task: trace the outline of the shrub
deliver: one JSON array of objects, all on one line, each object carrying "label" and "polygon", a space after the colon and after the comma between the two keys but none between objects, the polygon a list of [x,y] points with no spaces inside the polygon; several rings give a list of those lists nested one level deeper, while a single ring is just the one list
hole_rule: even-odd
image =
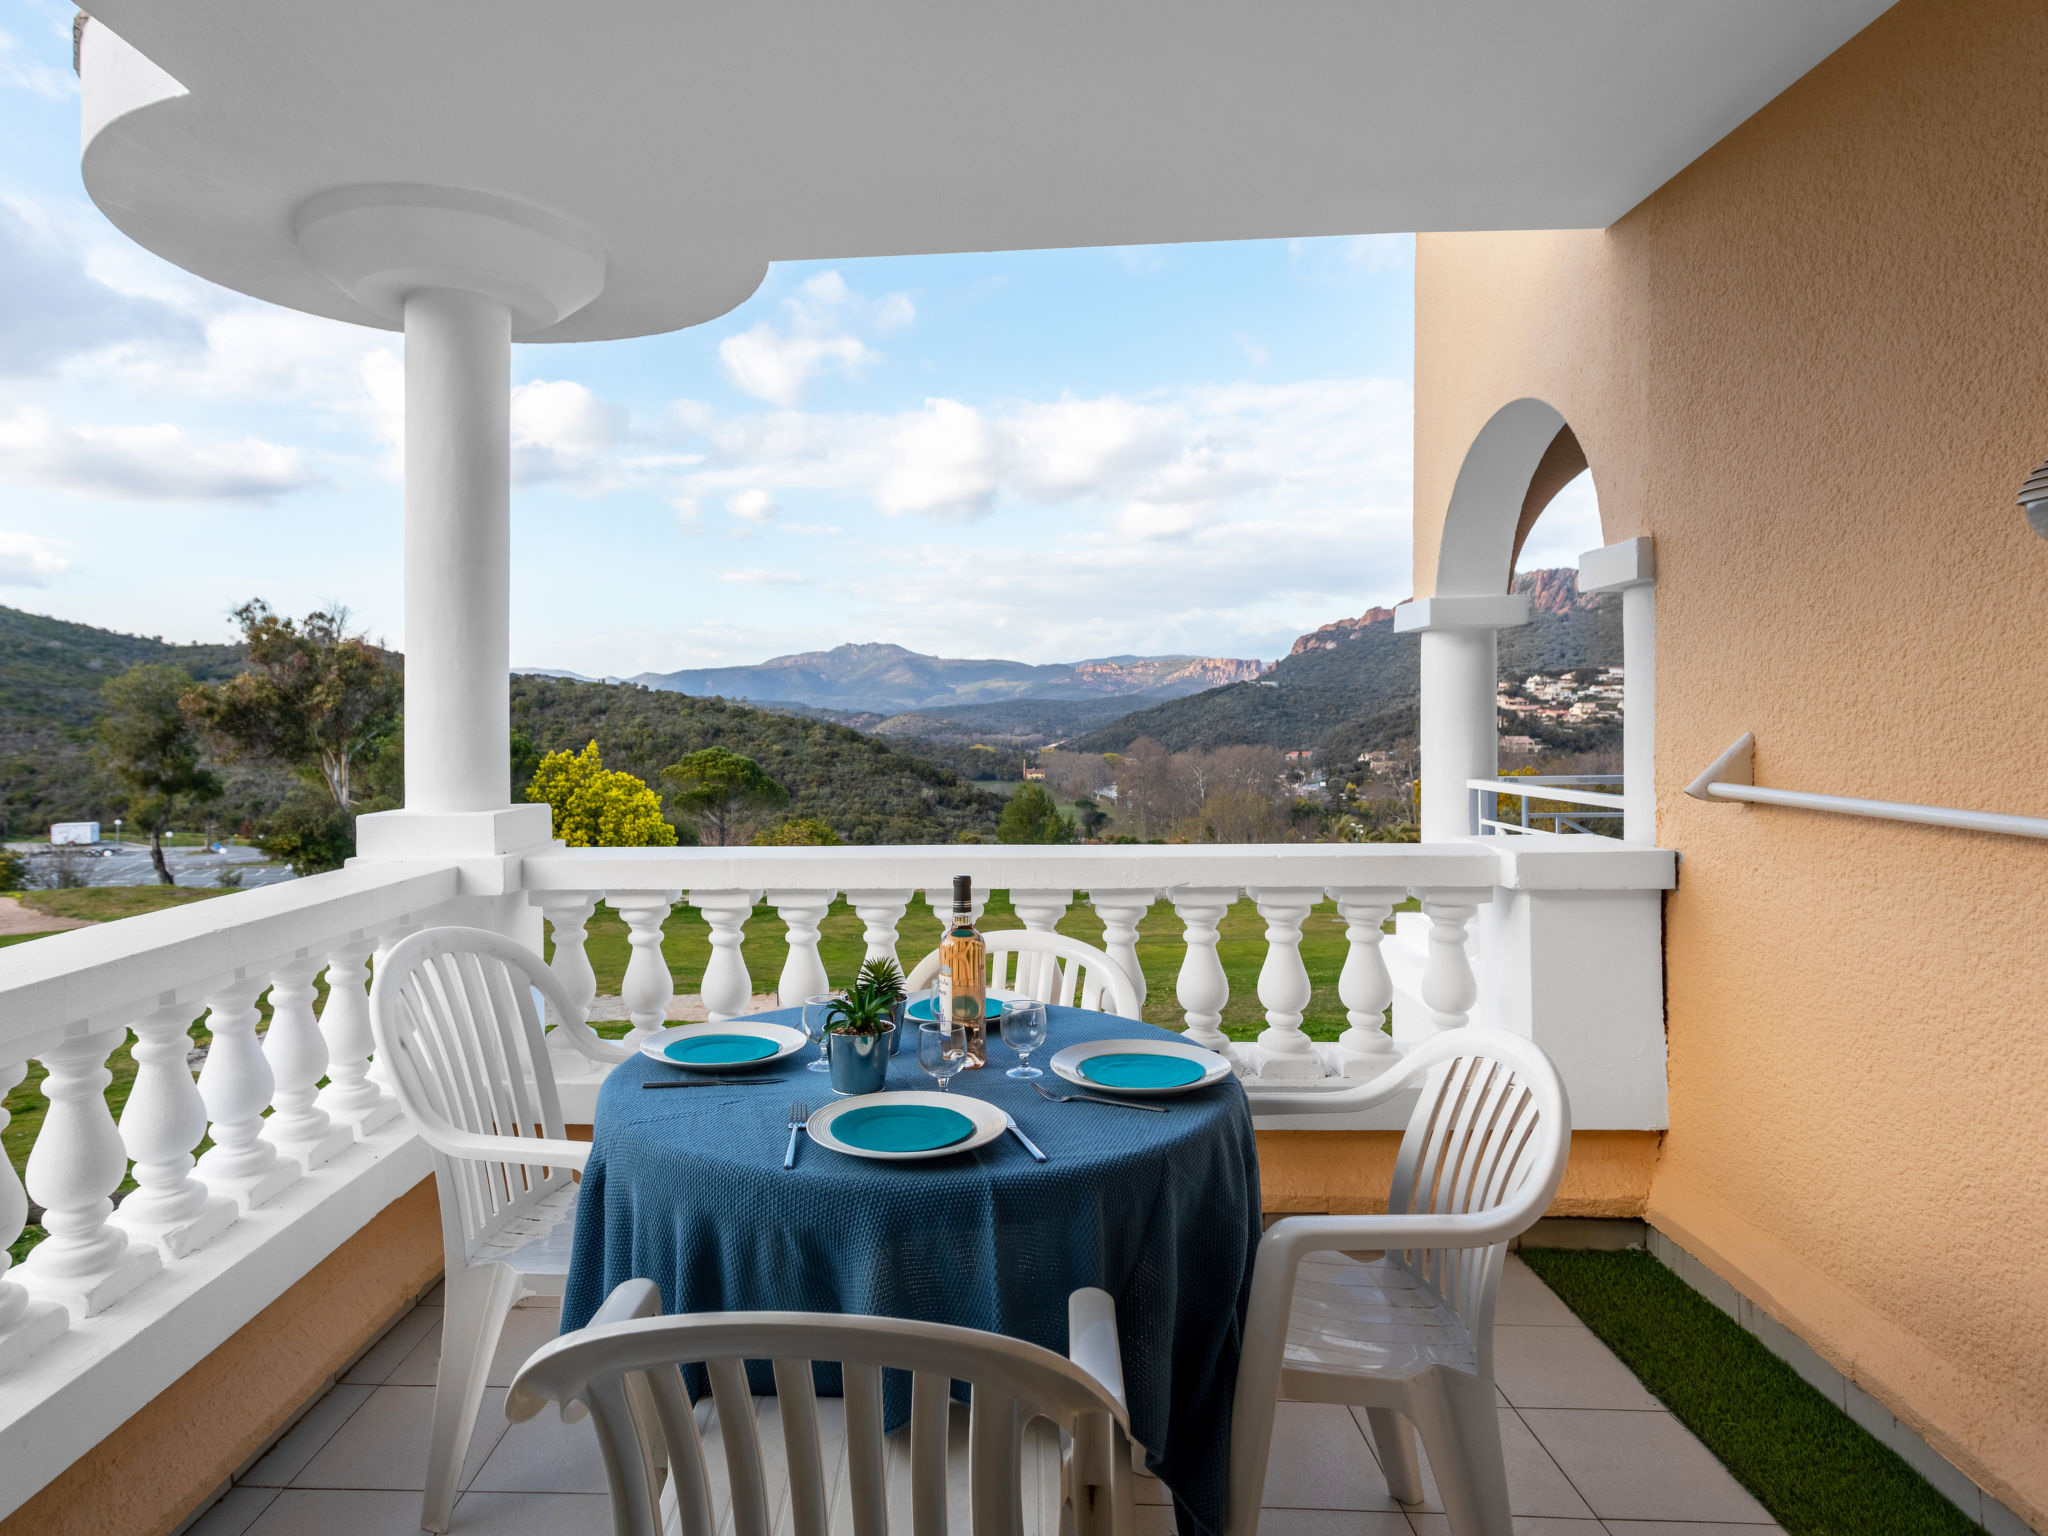
[{"label": "shrub", "polygon": [[670,847],[678,842],[676,830],[663,818],[660,798],[642,780],[623,772],[604,769],[596,740],[592,740],[581,754],[554,752],[541,759],[526,792],[529,801],[551,805],[553,834],[571,847]]},{"label": "shrub", "polygon": [[772,829],[765,829],[754,836],[751,841],[753,846],[838,846],[843,841],[827,823],[814,818],[790,817]]},{"label": "shrub", "polygon": [[997,829],[998,841],[1005,844],[1049,844],[1072,842],[1077,833],[1073,820],[1060,814],[1056,800],[1038,783],[1026,783],[1013,794],[1003,810]]}]

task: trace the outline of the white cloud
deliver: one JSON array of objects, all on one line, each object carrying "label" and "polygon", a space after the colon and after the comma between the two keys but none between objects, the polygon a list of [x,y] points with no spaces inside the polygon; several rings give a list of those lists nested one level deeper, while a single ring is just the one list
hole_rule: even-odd
[{"label": "white cloud", "polygon": [[987,510],[998,489],[1000,463],[1005,445],[992,425],[975,409],[952,399],[927,400],[923,412],[901,420],[884,446],[885,468],[870,491],[877,506],[888,513],[976,513]]},{"label": "white cloud", "polygon": [[315,483],[301,450],[250,438],[232,442],[198,442],[176,425],[118,426],[66,426],[41,410],[25,409],[0,420],[0,478],[82,494],[148,501],[268,501]]},{"label": "white cloud", "polygon": [[515,480],[521,483],[572,481],[583,494],[595,494],[619,484],[615,458],[629,422],[625,410],[595,395],[586,385],[568,379],[524,383],[512,389],[510,408],[512,463]]},{"label": "white cloud", "polygon": [[759,525],[767,523],[777,510],[777,505],[769,493],[757,487],[737,493],[727,499],[726,509],[733,517],[752,524]]},{"label": "white cloud", "polygon": [[750,586],[798,586],[810,584],[811,578],[801,573],[788,570],[772,570],[757,568],[737,568],[719,572],[718,580],[726,584]]},{"label": "white cloud", "polygon": [[1516,560],[1518,572],[1565,566],[1575,567],[1581,554],[1600,548],[1606,542],[1602,531],[1596,489],[1590,471],[1583,471],[1556,494],[1534,524]]},{"label": "white cloud", "polygon": [[60,68],[56,63],[29,55],[18,40],[4,31],[0,31],[0,88],[18,89],[54,102],[77,96],[77,80],[68,68]]},{"label": "white cloud", "polygon": [[1353,268],[1374,273],[1407,270],[1413,266],[1415,243],[1414,236],[1406,232],[1350,236],[1345,245],[1345,259]]},{"label": "white cloud", "polygon": [[23,533],[0,532],[0,586],[44,587],[69,570],[69,560],[59,552],[61,546],[54,541]]},{"label": "white cloud", "polygon": [[146,343],[189,350],[199,342],[200,330],[190,317],[157,300],[120,291],[92,275],[81,241],[47,207],[7,198],[0,201],[0,374],[31,378],[51,374],[68,359],[113,347]]},{"label": "white cloud", "polygon": [[790,410],[799,405],[809,381],[831,371],[855,379],[881,357],[853,332],[857,326],[888,333],[914,322],[915,306],[907,295],[895,292],[872,304],[852,292],[838,271],[829,270],[809,275],[783,303],[787,324],[780,328],[764,320],[719,342],[718,354],[729,382],[742,392]]}]

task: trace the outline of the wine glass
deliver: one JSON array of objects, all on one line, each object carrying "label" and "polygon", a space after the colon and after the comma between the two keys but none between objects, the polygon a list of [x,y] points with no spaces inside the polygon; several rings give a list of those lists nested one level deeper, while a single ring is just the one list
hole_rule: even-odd
[{"label": "wine glass", "polygon": [[1001,1038],[1018,1054],[1020,1064],[1006,1073],[1008,1077],[1019,1079],[1034,1079],[1043,1075],[1039,1069],[1028,1066],[1028,1055],[1045,1042],[1047,1034],[1047,1019],[1045,1003],[1030,999],[1017,999],[1003,1003],[1000,1019]]},{"label": "wine glass", "polygon": [[806,1035],[818,1043],[818,1058],[808,1064],[808,1071],[824,1073],[830,1070],[825,1041],[829,1020],[828,1011],[833,1004],[840,1001],[836,993],[824,993],[805,998],[802,1007],[802,1026]]},{"label": "wine glass", "polygon": [[936,1079],[942,1092],[950,1092],[950,1082],[966,1063],[966,1041],[964,1028],[950,1022],[940,1021],[919,1025],[918,1061],[926,1072]]}]

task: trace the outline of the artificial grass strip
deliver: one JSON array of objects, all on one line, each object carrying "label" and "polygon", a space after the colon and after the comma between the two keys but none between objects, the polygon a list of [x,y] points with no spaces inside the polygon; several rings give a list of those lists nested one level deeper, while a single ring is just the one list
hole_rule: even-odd
[{"label": "artificial grass strip", "polygon": [[1846,1415],[1742,1327],[1649,1253],[1523,1248],[1520,1257],[1709,1449],[1792,1536],[1967,1536],[1981,1530],[1897,1455]]}]

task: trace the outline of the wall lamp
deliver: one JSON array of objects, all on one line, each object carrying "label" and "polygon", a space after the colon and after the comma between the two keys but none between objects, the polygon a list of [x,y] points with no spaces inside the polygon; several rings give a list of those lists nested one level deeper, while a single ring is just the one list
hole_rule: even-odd
[{"label": "wall lamp", "polygon": [[2048,538],[2048,463],[2043,463],[2024,483],[2017,498],[2017,504],[2023,508],[2033,530],[2044,538]]}]

